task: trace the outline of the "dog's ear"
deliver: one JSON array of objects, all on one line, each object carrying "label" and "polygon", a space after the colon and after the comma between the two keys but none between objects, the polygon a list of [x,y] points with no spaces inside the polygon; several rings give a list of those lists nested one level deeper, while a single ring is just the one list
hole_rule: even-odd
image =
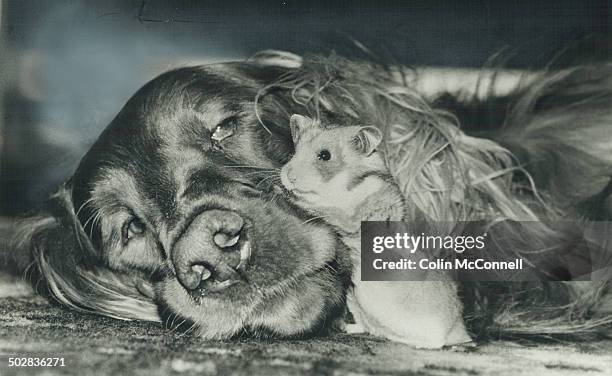
[{"label": "dog's ear", "polygon": [[75,309],[122,319],[135,319],[153,321],[159,321],[157,308],[152,299],[139,292],[138,283],[143,281],[135,274],[121,273],[110,270],[103,259],[94,248],[75,215],[69,185],[65,185],[47,201],[44,207],[38,214],[14,223],[11,230],[4,233],[10,238],[5,241],[0,257],[0,264],[12,274],[23,273],[39,292],[52,297],[60,303]]},{"label": "dog's ear", "polygon": [[[59,191],[48,200],[40,210],[16,221],[2,228],[2,246],[0,250],[0,269],[13,274],[19,274],[25,272],[37,263],[37,255],[45,248],[46,257],[56,254],[67,261],[76,254],[74,250],[77,242],[73,224],[71,231],[68,230],[69,212],[65,205],[67,193],[63,186]],[[62,252],[54,250],[61,243]]]},{"label": "dog's ear", "polygon": [[372,154],[380,144],[382,141],[382,133],[378,128],[371,126],[368,127],[363,127],[358,130],[353,139],[353,145],[356,151],[365,155],[368,156]]},{"label": "dog's ear", "polygon": [[13,223],[4,223],[0,224],[0,271],[14,275],[19,275],[25,272],[28,267],[32,264],[33,260],[32,253],[27,250],[40,234],[46,232],[46,229],[53,226],[55,222],[54,218],[48,215],[42,214],[37,214]]}]

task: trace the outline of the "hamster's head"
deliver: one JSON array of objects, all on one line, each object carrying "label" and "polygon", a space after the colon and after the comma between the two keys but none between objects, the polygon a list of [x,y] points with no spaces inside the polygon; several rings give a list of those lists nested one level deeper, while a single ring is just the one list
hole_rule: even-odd
[{"label": "hamster's head", "polygon": [[362,200],[377,189],[373,184],[362,184],[368,178],[385,171],[385,161],[377,149],[382,139],[382,133],[375,127],[345,126],[327,127],[312,119],[301,115],[292,115],[290,122],[291,132],[295,148],[295,153],[290,161],[281,169],[281,181],[296,205],[316,215],[327,216],[331,214],[345,213],[350,216],[352,212]]}]

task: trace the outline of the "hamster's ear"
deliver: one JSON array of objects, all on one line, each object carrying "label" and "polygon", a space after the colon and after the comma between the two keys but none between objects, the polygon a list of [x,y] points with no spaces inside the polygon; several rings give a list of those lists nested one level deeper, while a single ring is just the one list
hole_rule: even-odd
[{"label": "hamster's ear", "polygon": [[372,126],[364,127],[359,129],[354,137],[353,141],[353,145],[356,151],[364,154],[367,156],[371,155],[376,149],[382,141],[382,135],[381,131],[377,128]]},{"label": "hamster's ear", "polygon": [[290,119],[290,128],[293,141],[294,145],[297,145],[300,137],[305,131],[308,127],[312,126],[313,122],[311,118],[301,115],[297,114],[293,114]]}]

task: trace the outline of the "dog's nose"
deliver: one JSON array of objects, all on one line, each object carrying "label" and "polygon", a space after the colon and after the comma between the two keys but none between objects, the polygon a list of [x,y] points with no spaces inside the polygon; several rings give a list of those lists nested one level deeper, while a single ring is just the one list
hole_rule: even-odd
[{"label": "dog's nose", "polygon": [[225,210],[209,210],[198,215],[191,223],[175,244],[171,252],[171,257],[178,280],[187,290],[193,290],[199,287],[211,291],[219,291],[241,281],[242,279],[239,272],[245,268],[250,256],[250,245],[245,232],[245,223],[241,216],[234,212]]}]

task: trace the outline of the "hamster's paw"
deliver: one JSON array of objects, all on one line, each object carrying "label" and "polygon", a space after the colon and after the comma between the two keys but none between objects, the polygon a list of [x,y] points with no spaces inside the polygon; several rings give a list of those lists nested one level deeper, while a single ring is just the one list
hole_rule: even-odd
[{"label": "hamster's paw", "polygon": [[411,331],[398,331],[382,333],[376,333],[381,334],[388,339],[397,342],[403,343],[419,349],[440,349],[447,345],[446,340],[446,332],[441,330],[436,330],[437,328],[429,327],[429,330],[417,330],[413,327]]},{"label": "hamster's paw", "polygon": [[360,324],[356,323],[357,324],[345,324],[344,327],[346,333],[352,334],[365,333],[366,331],[364,327]]},{"label": "hamster's paw", "polygon": [[446,339],[446,345],[448,346],[461,345],[469,343],[472,343],[472,339],[468,333],[462,320],[459,320],[451,330]]},{"label": "hamster's paw", "polygon": [[445,346],[445,342],[443,338],[427,338],[423,337],[419,338],[413,337],[397,337],[388,337],[388,339],[409,345],[418,349],[431,349],[429,350],[441,349]]},{"label": "hamster's paw", "polygon": [[474,351],[477,347],[478,346],[476,342],[472,341],[468,342],[467,342],[455,345],[447,346],[447,347],[450,351],[459,352],[470,352]]},{"label": "hamster's paw", "polygon": [[462,320],[457,321],[451,328],[444,320],[434,316],[430,317],[410,320],[406,320],[387,325],[377,328],[373,332],[394,341],[404,343],[420,349],[439,349],[456,345],[470,343],[472,340],[466,330]]}]

